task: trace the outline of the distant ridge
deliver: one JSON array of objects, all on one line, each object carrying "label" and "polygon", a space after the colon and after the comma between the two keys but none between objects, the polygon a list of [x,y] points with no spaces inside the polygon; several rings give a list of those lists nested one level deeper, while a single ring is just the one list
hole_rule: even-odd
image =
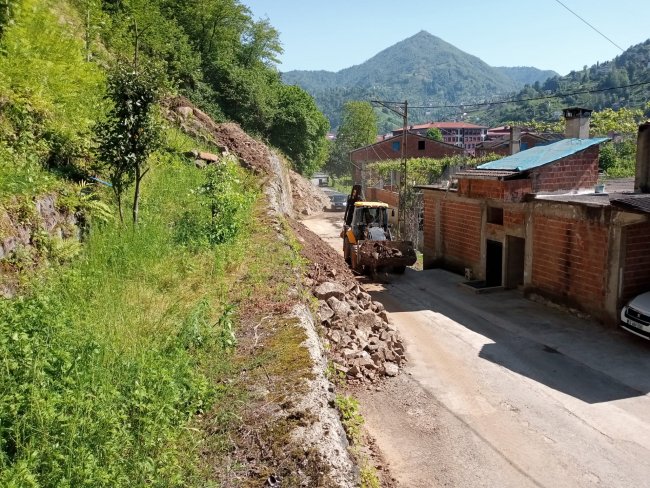
[{"label": "distant ridge", "polygon": [[[425,31],[420,32],[385,49],[363,63],[336,72],[322,71],[288,71],[281,76],[286,83],[299,85],[314,96],[320,108],[330,120],[333,127],[338,127],[342,105],[349,100],[361,100],[374,98],[407,99],[414,104],[449,104],[476,101],[517,91],[532,79],[544,81],[546,73],[557,74],[527,67],[517,68],[493,68],[475,56],[469,54]],[[431,114],[414,114],[413,122],[430,118]],[[387,119],[386,124],[391,125],[395,122]]]}]

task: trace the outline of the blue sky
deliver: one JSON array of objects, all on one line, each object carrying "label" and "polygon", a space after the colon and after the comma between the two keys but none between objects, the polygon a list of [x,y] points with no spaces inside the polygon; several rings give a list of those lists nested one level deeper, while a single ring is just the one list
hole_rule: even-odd
[{"label": "blue sky", "polygon": [[[279,30],[284,50],[279,67],[281,71],[300,69],[336,71],[365,61],[383,49],[424,29],[493,66],[534,66],[541,69],[553,69],[561,74],[613,58],[621,51],[582,22],[554,0],[452,0],[442,1],[438,0],[405,2],[382,0],[241,0],[257,18],[268,18],[273,26]],[[650,0],[562,0],[563,3],[624,49],[650,38]]]}]

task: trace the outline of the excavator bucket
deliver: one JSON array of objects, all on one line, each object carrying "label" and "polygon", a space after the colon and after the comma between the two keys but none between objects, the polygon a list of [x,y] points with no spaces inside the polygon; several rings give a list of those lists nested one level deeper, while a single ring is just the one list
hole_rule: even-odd
[{"label": "excavator bucket", "polygon": [[359,265],[368,267],[372,269],[378,269],[388,267],[397,268],[401,268],[415,264],[417,259],[415,250],[412,241],[390,241],[386,240],[380,241],[376,241],[366,240],[361,243],[358,250],[358,261]]}]

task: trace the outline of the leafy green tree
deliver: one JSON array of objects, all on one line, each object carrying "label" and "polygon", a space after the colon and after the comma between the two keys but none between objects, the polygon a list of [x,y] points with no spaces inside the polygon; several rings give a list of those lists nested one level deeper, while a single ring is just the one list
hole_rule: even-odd
[{"label": "leafy green tree", "polygon": [[643,121],[643,111],[639,109],[622,108],[618,110],[613,110],[610,107],[598,112],[593,112],[591,119],[591,128],[590,132],[595,135],[606,135],[610,133],[627,134],[636,134],[638,130],[638,125]]},{"label": "leafy green tree", "polygon": [[1,36],[5,27],[9,22],[11,20],[13,11],[16,7],[19,1],[15,0],[0,0],[0,36]]},{"label": "leafy green tree", "polygon": [[162,140],[162,127],[155,114],[155,108],[159,95],[160,78],[158,73],[150,68],[134,69],[131,65],[119,64],[109,78],[108,82],[107,97],[112,101],[113,106],[104,122],[97,125],[96,132],[99,144],[99,158],[107,170],[117,201],[120,217],[123,222],[123,211],[122,198],[124,191],[135,182],[132,213],[133,223],[137,225],[141,182],[149,170],[148,159],[151,153],[161,146]]},{"label": "leafy green tree", "polygon": [[442,133],[440,129],[436,127],[432,127],[428,129],[426,136],[437,141],[443,141],[443,137]]},{"label": "leafy green tree", "polygon": [[354,149],[375,143],[377,135],[377,118],[370,102],[352,101],[346,103],[343,108],[343,113],[342,122],[338,130],[337,137],[328,161],[326,168],[330,173],[336,176],[340,176],[346,173],[350,170],[349,161],[349,152]]},{"label": "leafy green tree", "polygon": [[329,122],[317,107],[313,98],[298,86],[281,85],[279,101],[271,133],[270,141],[288,155],[293,162],[295,170],[303,174],[309,176],[322,166],[327,156],[327,144],[326,135],[329,129]]}]

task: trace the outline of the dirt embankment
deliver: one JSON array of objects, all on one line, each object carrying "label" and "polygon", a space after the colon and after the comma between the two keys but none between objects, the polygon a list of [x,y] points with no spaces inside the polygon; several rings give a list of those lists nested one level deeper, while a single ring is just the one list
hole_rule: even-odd
[{"label": "dirt embankment", "polygon": [[266,192],[270,206],[276,212],[290,216],[310,215],[323,210],[330,202],[326,194],[303,177],[289,168],[285,160],[261,142],[251,137],[235,123],[217,124],[206,114],[197,108],[188,100],[182,97],[167,100],[164,105],[168,118],[179,125],[182,130],[196,138],[219,148],[222,153],[232,153],[237,157],[241,165],[263,178]]},{"label": "dirt embankment", "polygon": [[[264,486],[309,486],[350,488],[359,484],[359,470],[350,456],[347,439],[334,403],[334,389],[327,377],[327,360],[319,335],[319,331],[306,304],[300,302],[298,289],[290,289],[287,295],[296,297],[291,310],[276,310],[273,303],[261,303],[251,307],[239,333],[249,337],[252,344],[247,353],[241,340],[239,350],[255,363],[254,355],[277,355],[278,372],[264,370],[265,376],[247,374],[245,386],[250,392],[249,406],[244,410],[242,423],[233,439],[234,453],[231,465],[237,465],[239,473],[232,475],[232,470],[217,460],[207,460],[209,464],[216,465],[225,486],[260,486],[256,480],[266,479]],[[243,166],[261,177],[269,208],[267,225],[278,230],[278,239],[283,240],[283,218],[309,214],[324,208],[324,194],[299,175],[290,171],[282,159],[262,143],[250,137],[235,124],[216,124],[205,114],[191,105],[187,100],[179,98],[167,102],[167,115],[186,132],[218,147],[222,155],[229,153],[235,155]],[[295,324],[304,331],[304,340],[298,345],[287,338],[296,337]],[[305,348],[308,352],[310,367],[301,366]],[[215,163],[209,157],[204,164]]]}]

